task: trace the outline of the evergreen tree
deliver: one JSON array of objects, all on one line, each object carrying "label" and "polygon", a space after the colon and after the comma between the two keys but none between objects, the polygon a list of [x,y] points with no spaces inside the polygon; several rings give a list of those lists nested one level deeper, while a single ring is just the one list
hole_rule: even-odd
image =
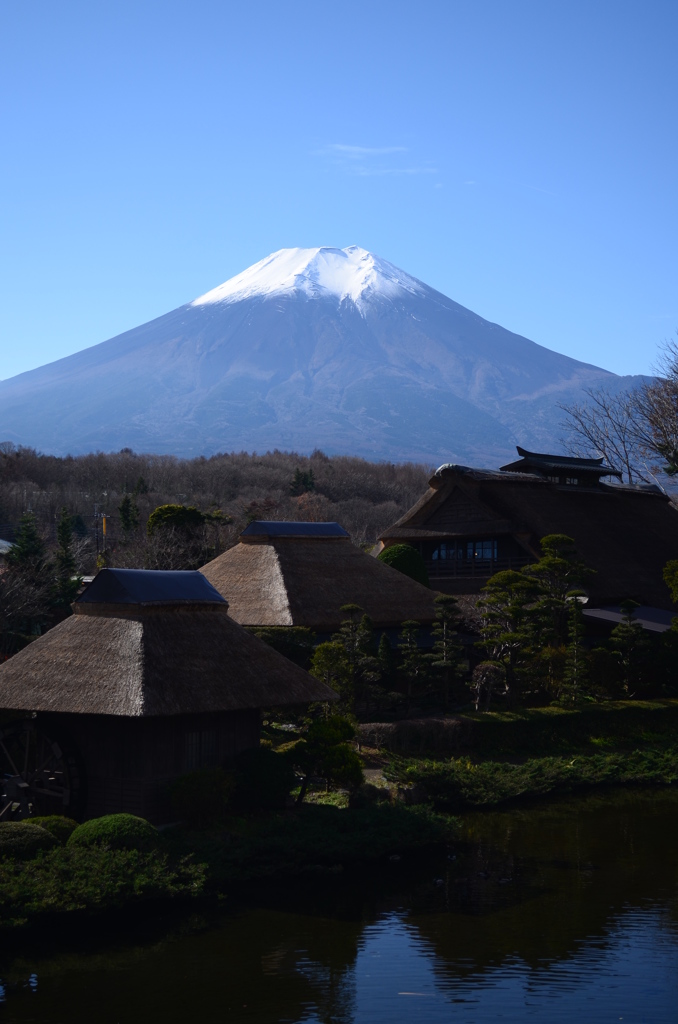
[{"label": "evergreen tree", "polygon": [[439,674],[441,681],[441,696],[443,707],[447,711],[450,688],[459,673],[463,650],[458,640],[458,628],[460,621],[460,613],[457,600],[453,595],[440,594],[435,599],[435,623],[432,629],[432,634],[435,639],[430,657],[432,666]]},{"label": "evergreen tree", "polygon": [[594,571],[587,568],[577,556],[573,539],[565,534],[552,534],[543,537],[540,543],[542,557],[535,563],[524,568],[523,573],[538,584],[539,592],[534,605],[534,615],[541,618],[542,640],[556,648],[566,642],[568,629],[568,595],[575,589],[580,589]]},{"label": "evergreen tree", "polygon": [[428,678],[428,668],[427,657],[419,646],[418,641],[421,627],[419,622],[412,620],[406,620],[401,625],[399,636],[399,652],[401,656],[400,671],[406,686],[407,705],[409,710],[413,697],[419,697],[423,694]]},{"label": "evergreen tree", "polygon": [[370,687],[379,677],[379,665],[375,655],[372,622],[359,605],[351,603],[341,606],[340,611],[347,617],[343,620],[335,639],[343,646],[345,651],[348,676],[347,688],[351,695],[350,710],[354,710],[355,700],[364,700],[368,696]]},{"label": "evergreen tree", "polygon": [[126,539],[139,525],[140,519],[139,508],[131,495],[125,494],[118,509],[119,513],[121,528]]},{"label": "evergreen tree", "polygon": [[482,613],[481,633],[482,637],[480,644],[488,653],[493,661],[501,663],[505,670],[507,694],[511,703],[516,701],[529,670],[532,657],[539,648],[539,634],[535,627],[534,605],[541,592],[539,583],[520,572],[509,570],[497,573],[489,579],[483,590],[478,606]]},{"label": "evergreen tree", "polygon": [[377,658],[381,683],[389,689],[392,684],[395,673],[395,658],[392,646],[386,632],[383,632],[378,645]]},{"label": "evergreen tree", "polygon": [[81,579],[76,572],[76,564],[72,549],[73,532],[72,519],[66,508],[62,507],[57,527],[57,549],[54,561],[54,600],[56,605],[66,609],[70,609],[70,604],[74,601],[81,583]]},{"label": "evergreen tree", "polygon": [[341,705],[348,713],[352,713],[354,701],[353,682],[344,645],[337,641],[328,641],[318,645],[315,650],[311,659],[310,674],[323,682],[339,694]]},{"label": "evergreen tree", "polygon": [[26,568],[30,566],[37,567],[43,564],[45,560],[45,546],[38,532],[36,517],[33,513],[27,512],[22,515],[13,545],[7,557],[8,564],[13,566]]},{"label": "evergreen tree", "polygon": [[626,693],[631,695],[644,685],[644,669],[647,669],[651,650],[651,643],[647,633],[639,621],[633,618],[634,611],[639,606],[638,602],[629,599],[621,603],[622,621],[611,631],[610,644],[617,657],[620,668],[622,685]]},{"label": "evergreen tree", "polygon": [[290,494],[293,496],[299,496],[305,493],[315,491],[315,481],[313,469],[306,471],[302,471],[298,466],[295,470],[293,479],[290,485]]},{"label": "evergreen tree", "polygon": [[568,702],[576,703],[583,697],[588,679],[588,667],[586,653],[583,643],[585,630],[582,612],[582,603],[579,599],[583,597],[583,592],[574,590],[567,596],[568,608],[568,639],[566,654],[563,691],[563,695]]}]

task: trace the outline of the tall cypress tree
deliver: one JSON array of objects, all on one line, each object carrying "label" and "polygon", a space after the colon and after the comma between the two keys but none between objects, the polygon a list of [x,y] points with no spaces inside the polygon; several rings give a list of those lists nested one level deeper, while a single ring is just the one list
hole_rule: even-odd
[{"label": "tall cypress tree", "polygon": [[56,605],[68,610],[76,596],[82,580],[76,573],[76,562],[72,550],[73,530],[72,517],[66,508],[62,507],[57,527],[57,541],[58,545],[54,562],[55,572],[54,596]]}]

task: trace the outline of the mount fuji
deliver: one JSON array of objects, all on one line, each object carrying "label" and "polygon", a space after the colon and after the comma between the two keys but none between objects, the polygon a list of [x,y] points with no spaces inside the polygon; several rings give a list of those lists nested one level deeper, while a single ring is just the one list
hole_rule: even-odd
[{"label": "mount fuji", "polygon": [[0,438],[59,455],[130,447],[136,450],[190,456],[233,450],[263,451],[275,448],[308,453],[315,448],[374,459],[445,461],[491,466],[513,455],[517,443],[534,450],[555,450],[563,416],[558,404],[581,398],[582,388],[603,383],[614,391],[634,381],[552,351],[488,321],[362,248],[282,249],[195,300],[148,323],[68,357],[0,382]]}]

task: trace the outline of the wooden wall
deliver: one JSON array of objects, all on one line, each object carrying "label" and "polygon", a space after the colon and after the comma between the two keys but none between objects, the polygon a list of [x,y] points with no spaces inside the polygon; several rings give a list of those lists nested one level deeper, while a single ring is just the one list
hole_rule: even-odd
[{"label": "wooden wall", "polygon": [[70,811],[83,820],[111,813],[126,812],[139,815],[156,824],[169,822],[172,818],[168,792],[170,783],[182,775],[202,767],[228,765],[239,752],[259,745],[260,715],[258,709],[197,715],[182,715],[147,718],[64,714],[40,714],[39,725],[74,752],[79,762],[82,796],[80,806]]}]

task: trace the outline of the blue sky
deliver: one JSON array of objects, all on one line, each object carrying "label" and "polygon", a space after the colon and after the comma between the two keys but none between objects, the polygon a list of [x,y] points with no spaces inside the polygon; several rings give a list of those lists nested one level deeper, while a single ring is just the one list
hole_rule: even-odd
[{"label": "blue sky", "polygon": [[106,0],[94,3],[5,0],[0,7],[0,94],[3,156],[0,160],[0,379],[104,340],[188,301],[282,246],[357,245],[371,250],[482,315],[551,348],[623,373],[648,372],[659,344],[678,328],[678,146],[676,64],[678,5],[674,0],[474,0],[314,3]]}]

